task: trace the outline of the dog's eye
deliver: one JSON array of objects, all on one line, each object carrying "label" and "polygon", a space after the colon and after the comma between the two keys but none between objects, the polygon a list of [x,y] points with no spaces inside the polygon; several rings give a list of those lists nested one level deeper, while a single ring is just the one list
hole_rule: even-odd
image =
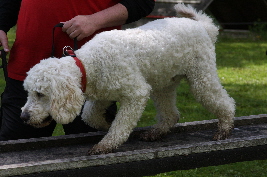
[{"label": "dog's eye", "polygon": [[46,96],[44,94],[37,92],[37,97],[39,97],[40,98]]}]

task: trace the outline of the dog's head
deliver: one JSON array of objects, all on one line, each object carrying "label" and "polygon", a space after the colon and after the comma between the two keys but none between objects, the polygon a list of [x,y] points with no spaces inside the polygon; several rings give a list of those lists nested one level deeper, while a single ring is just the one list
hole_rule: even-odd
[{"label": "dog's head", "polygon": [[81,74],[78,68],[76,67],[75,62],[71,57],[66,57],[62,59],[51,58],[43,60],[38,64],[33,67],[27,74],[28,74],[24,82],[24,87],[28,94],[27,102],[22,109],[21,117],[24,121],[26,123],[36,127],[43,127],[49,125],[53,118],[57,123],[66,124],[72,122],[75,118],[80,112],[84,103],[85,99],[83,94],[80,88],[80,80]]}]

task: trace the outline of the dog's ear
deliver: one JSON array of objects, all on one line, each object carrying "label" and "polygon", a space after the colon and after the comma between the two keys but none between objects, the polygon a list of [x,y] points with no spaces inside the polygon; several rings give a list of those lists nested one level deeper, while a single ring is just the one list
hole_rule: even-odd
[{"label": "dog's ear", "polygon": [[53,118],[57,123],[66,124],[72,122],[80,113],[85,100],[83,93],[79,86],[79,84],[77,84],[77,79],[75,82],[72,78],[68,77],[65,78],[63,77],[51,81],[51,92],[52,92],[50,96],[50,113]]}]

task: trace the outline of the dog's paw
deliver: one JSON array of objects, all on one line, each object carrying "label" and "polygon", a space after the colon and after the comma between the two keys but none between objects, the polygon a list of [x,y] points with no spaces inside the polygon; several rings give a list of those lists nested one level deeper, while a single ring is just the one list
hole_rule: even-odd
[{"label": "dog's paw", "polygon": [[104,147],[106,146],[98,145],[99,144],[96,145],[91,149],[88,151],[88,155],[97,155],[111,153],[112,151],[112,149],[110,148]]},{"label": "dog's paw", "polygon": [[145,131],[145,132],[140,134],[140,140],[147,141],[154,141],[162,139],[162,137],[166,135],[166,133],[162,133],[159,129],[150,129],[152,130]]},{"label": "dog's paw", "polygon": [[216,132],[213,138],[213,140],[217,141],[218,140],[224,140],[228,138],[231,134],[232,131],[231,130],[227,131],[219,130],[221,131]]}]

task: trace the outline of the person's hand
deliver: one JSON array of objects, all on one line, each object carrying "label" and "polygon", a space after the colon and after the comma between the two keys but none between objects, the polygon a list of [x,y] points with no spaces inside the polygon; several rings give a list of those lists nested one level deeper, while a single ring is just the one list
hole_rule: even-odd
[{"label": "person's hand", "polygon": [[2,46],[5,52],[9,52],[10,50],[8,44],[8,39],[6,33],[2,30],[0,30],[0,46]]},{"label": "person's hand", "polygon": [[90,15],[81,15],[77,16],[68,21],[62,23],[64,23],[64,24],[62,28],[63,32],[66,32],[73,40],[76,36],[78,41],[82,40],[82,39],[91,35],[97,30],[99,29],[99,28],[96,22],[95,24],[95,19]]},{"label": "person's hand", "polygon": [[91,15],[79,15],[66,22],[63,22],[64,24],[62,28],[63,32],[66,32],[73,40],[76,36],[78,40],[82,40],[82,39],[91,35],[97,31],[97,30],[108,27],[119,26],[125,23],[128,17],[128,13],[127,8],[123,5],[119,3],[115,5],[104,10],[98,12]]},{"label": "person's hand", "polygon": [[127,8],[123,5],[119,3],[115,5],[104,10],[98,12],[91,15],[79,15],[66,22],[64,22],[64,24],[62,28],[63,32],[65,32],[73,39],[77,36],[77,40],[81,40],[86,37],[90,36],[98,30],[103,28],[117,26],[121,25],[125,23],[128,17],[128,13]]}]

